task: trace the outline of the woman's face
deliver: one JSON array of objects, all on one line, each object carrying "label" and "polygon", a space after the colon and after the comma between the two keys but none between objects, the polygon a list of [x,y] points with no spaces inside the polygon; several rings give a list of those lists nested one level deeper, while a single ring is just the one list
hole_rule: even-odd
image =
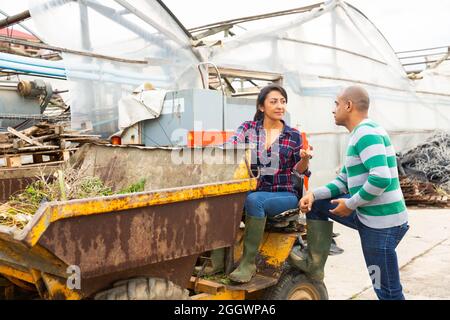
[{"label": "woman's face", "polygon": [[264,112],[265,116],[272,120],[282,120],[285,114],[287,104],[286,100],[282,94],[278,90],[274,90],[267,95],[263,106],[260,106],[260,111]]}]

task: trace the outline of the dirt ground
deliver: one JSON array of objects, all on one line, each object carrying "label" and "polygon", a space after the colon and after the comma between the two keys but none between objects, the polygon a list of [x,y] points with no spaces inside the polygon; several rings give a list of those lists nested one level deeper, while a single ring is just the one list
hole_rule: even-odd
[{"label": "dirt ground", "polygon": [[[401,279],[406,299],[450,299],[450,240],[450,209],[425,209],[409,208],[409,219],[410,229],[397,249],[399,260]],[[346,250],[342,254],[329,257],[326,267],[325,283],[328,289],[330,299],[360,299],[369,300],[377,298],[372,288],[370,279],[364,261],[358,233],[335,222],[333,231],[341,234],[336,239],[338,246]]]}]

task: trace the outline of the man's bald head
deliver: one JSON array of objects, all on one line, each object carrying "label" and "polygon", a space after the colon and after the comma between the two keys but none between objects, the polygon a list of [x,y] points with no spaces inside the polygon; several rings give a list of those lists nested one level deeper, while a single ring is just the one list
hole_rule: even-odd
[{"label": "man's bald head", "polygon": [[348,100],[352,101],[356,109],[361,112],[367,112],[369,108],[370,102],[369,96],[368,93],[363,87],[359,86],[352,86],[345,88],[340,95],[342,100],[348,101]]}]

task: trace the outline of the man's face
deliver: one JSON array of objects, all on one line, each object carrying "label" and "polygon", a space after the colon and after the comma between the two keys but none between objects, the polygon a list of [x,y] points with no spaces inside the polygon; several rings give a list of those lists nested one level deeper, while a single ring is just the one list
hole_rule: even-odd
[{"label": "man's face", "polygon": [[349,113],[345,110],[348,105],[348,100],[344,99],[343,99],[342,95],[338,95],[335,101],[335,107],[332,113],[333,113],[335,120],[335,124],[338,125],[342,126],[346,123],[349,116]]}]

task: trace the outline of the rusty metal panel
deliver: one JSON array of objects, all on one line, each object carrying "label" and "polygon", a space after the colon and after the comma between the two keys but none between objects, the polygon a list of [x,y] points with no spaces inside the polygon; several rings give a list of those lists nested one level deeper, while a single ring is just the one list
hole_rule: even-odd
[{"label": "rusty metal panel", "polygon": [[[175,188],[150,192],[146,192],[124,195],[118,195],[77,200],[72,200],[64,202],[51,202],[41,205],[31,222],[27,224],[24,229],[14,234],[14,238],[26,244],[31,247],[35,245],[47,229],[50,224],[60,220],[83,216],[92,216],[102,214],[109,214],[113,212],[144,208],[154,206],[175,203],[186,203],[193,200],[205,200],[216,196],[224,197],[231,194],[236,194],[248,192],[256,187],[256,179],[247,179],[243,180],[227,182],[189,187]],[[0,237],[4,236],[3,232]]]},{"label": "rusty metal panel", "polygon": [[236,172],[244,162],[246,149],[223,149],[215,147],[199,148],[147,148],[86,144],[71,158],[71,162],[89,175],[99,176],[107,185],[113,186],[115,190],[119,190],[144,178],[146,178],[145,191],[152,191],[162,189],[204,184],[247,178],[251,175],[235,177]]},{"label": "rusty metal panel", "polygon": [[12,178],[0,179],[0,202],[4,202],[8,201],[8,200],[11,195],[23,190],[30,184],[36,180],[36,178],[28,177],[24,178]]},{"label": "rusty metal panel", "polygon": [[270,277],[279,278],[284,269],[285,263],[297,238],[298,234],[296,233],[267,232],[266,232],[263,239],[259,252],[256,258],[257,269],[260,274]]},{"label": "rusty metal panel", "polygon": [[38,243],[54,254],[68,265],[75,265],[79,266],[84,277],[93,277],[121,271],[146,265],[193,255],[217,248],[233,245],[241,218],[246,193],[238,193],[229,195],[141,208],[114,212],[106,214],[76,217],[57,221],[51,224],[40,239]]},{"label": "rusty metal panel", "polygon": [[6,202],[12,194],[24,190],[28,185],[37,180],[37,176],[42,173],[45,177],[47,177],[56,170],[57,167],[43,167],[39,168],[24,168],[4,169],[0,169],[0,202]]},{"label": "rusty metal panel", "polygon": [[7,264],[19,271],[27,271],[34,269],[57,275],[64,276],[66,275],[66,265],[46,250],[38,245],[30,248],[22,243],[15,240],[11,238],[7,239],[0,239],[0,263]]}]

